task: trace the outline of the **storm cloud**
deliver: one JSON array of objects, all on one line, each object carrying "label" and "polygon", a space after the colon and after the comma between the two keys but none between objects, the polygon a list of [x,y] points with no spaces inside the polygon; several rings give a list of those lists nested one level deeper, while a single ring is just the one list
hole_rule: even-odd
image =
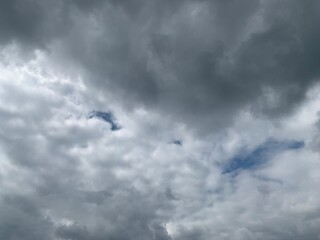
[{"label": "storm cloud", "polygon": [[136,0],[132,1],[102,0],[55,0],[2,0],[0,6],[0,239],[60,240],[141,239],[167,240],[198,239],[264,239],[320,239],[320,193],[318,189],[320,178],[319,144],[320,68],[320,2],[310,0],[211,0]]}]

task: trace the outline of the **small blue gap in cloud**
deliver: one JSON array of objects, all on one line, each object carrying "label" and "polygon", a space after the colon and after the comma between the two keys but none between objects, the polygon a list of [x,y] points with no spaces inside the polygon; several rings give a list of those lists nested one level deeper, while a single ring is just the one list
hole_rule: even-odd
[{"label": "small blue gap in cloud", "polygon": [[94,118],[98,118],[102,120],[111,124],[111,130],[114,131],[120,130],[121,128],[116,122],[116,120],[114,116],[111,112],[93,111],[89,114],[89,118],[91,119]]},{"label": "small blue gap in cloud", "polygon": [[223,173],[229,173],[245,169],[253,169],[263,164],[275,155],[287,150],[299,149],[304,147],[304,141],[288,140],[280,140],[270,139],[260,145],[252,151],[248,152],[249,151],[243,151],[232,158],[228,164],[223,168]]},{"label": "small blue gap in cloud", "polygon": [[183,143],[182,140],[177,139],[175,140],[174,140],[170,143],[177,145],[182,146]]}]

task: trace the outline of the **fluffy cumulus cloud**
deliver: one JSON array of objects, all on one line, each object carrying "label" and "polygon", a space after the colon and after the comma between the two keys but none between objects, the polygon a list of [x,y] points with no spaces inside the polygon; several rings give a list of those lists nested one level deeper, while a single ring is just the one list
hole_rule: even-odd
[{"label": "fluffy cumulus cloud", "polygon": [[320,139],[320,87],[319,83],[320,65],[320,5],[318,1],[279,0],[137,0],[133,1],[101,0],[1,0],[0,8],[0,239],[17,240],[150,240],[230,240],[289,240],[293,239],[320,240]]}]

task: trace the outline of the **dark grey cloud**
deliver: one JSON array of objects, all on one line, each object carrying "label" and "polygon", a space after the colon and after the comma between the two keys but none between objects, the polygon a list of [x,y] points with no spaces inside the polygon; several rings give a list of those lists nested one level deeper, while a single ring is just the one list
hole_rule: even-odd
[{"label": "dark grey cloud", "polygon": [[[318,45],[320,34],[316,23],[319,19],[319,4],[315,1],[256,1],[248,0],[240,2],[234,1],[138,1],[134,2],[124,1],[73,1],[69,2],[61,1],[22,1],[16,0],[2,2],[2,44],[14,40],[25,44],[32,43],[35,48],[44,47],[50,49],[50,43],[54,40],[58,41],[64,52],[62,56],[78,63],[83,72],[88,85],[97,87],[103,92],[112,89],[116,98],[120,99],[129,107],[143,105],[158,109],[167,115],[187,123],[194,128],[211,125],[218,127],[232,122],[234,115],[244,108],[249,107],[255,112],[274,117],[289,113],[305,98],[306,91],[318,80],[320,51]],[[207,124],[198,124],[200,119]],[[51,51],[58,50],[51,47]]]},{"label": "dark grey cloud", "polygon": [[57,236],[62,239],[79,240],[84,240],[89,239],[89,234],[87,229],[88,228],[75,225],[67,226],[62,225],[57,228],[55,233],[56,235]]},{"label": "dark grey cloud", "polygon": [[[309,132],[319,130],[319,126],[306,120],[310,110],[307,100],[311,89],[318,83],[320,58],[319,2],[310,0],[258,0],[181,0],[92,1],[4,0],[0,2],[0,123],[0,239],[98,240],[107,239],[153,240],[188,239],[317,239],[320,235],[318,228],[320,221],[319,193],[315,190],[319,183],[318,138]],[[269,137],[279,139],[301,139],[301,142],[288,142],[275,154],[269,154],[278,142],[264,145]],[[232,177],[221,173],[221,165],[228,165],[228,159],[235,162],[236,169],[247,169]],[[265,161],[266,150],[269,163],[252,171],[252,161],[260,163]],[[290,118],[295,109],[302,114],[303,121]],[[92,109],[110,109],[110,112],[94,111],[88,118],[99,118],[102,122],[87,118]],[[253,149],[243,156],[233,159],[242,149]],[[249,158],[249,165],[238,166]],[[292,148],[296,151],[281,151]]]},{"label": "dark grey cloud", "polygon": [[[83,226],[73,225],[69,226],[59,226],[56,230],[55,234],[59,239],[80,240],[101,240],[106,238],[111,239],[138,239],[134,235],[126,234],[127,229],[123,229],[123,232],[118,232],[114,234],[107,233],[103,232],[98,232],[92,233],[88,232],[87,228]],[[141,239],[146,239],[165,240],[169,240],[171,239],[168,235],[165,229],[161,226],[154,226],[150,228],[148,226],[144,234],[140,235]]]},{"label": "dark grey cloud", "polygon": [[53,239],[53,224],[49,218],[42,214],[38,207],[36,202],[32,198],[11,193],[10,195],[2,195],[0,201],[1,206],[0,211],[1,214],[0,219],[0,237],[3,239],[24,239],[28,240]]},{"label": "dark grey cloud", "polygon": [[[159,12],[157,2],[146,3],[137,10],[134,18],[124,14],[117,8],[108,6],[101,16],[97,15],[98,26],[102,27],[102,37],[93,38],[94,48],[89,43],[85,56],[78,56],[84,67],[89,70],[90,80],[100,87],[116,89],[120,97],[134,99],[133,104],[140,103],[159,108],[166,114],[173,115],[196,126],[200,115],[202,122],[224,125],[227,119],[232,120],[234,114],[246,106],[250,106],[256,111],[273,116],[278,116],[289,112],[304,99],[306,91],[317,79],[319,72],[318,59],[320,54],[315,46],[319,35],[319,30],[312,24],[317,19],[319,7],[315,2],[306,2],[299,4],[295,2],[270,3],[246,1],[242,3],[214,1],[210,2],[185,1],[179,4],[164,3]],[[263,21],[262,29],[251,29],[247,26],[255,21],[254,17],[259,18]],[[274,96],[276,103],[268,103],[265,89],[269,89]],[[271,15],[277,9],[279,15]],[[111,11],[119,12],[113,17]],[[288,14],[280,14],[285,10]]]},{"label": "dark grey cloud", "polygon": [[67,31],[70,22],[68,19],[67,9],[63,6],[61,1],[57,1],[53,3],[49,1],[25,1],[17,0],[9,1],[5,0],[1,2],[0,23],[0,29],[2,33],[0,39],[0,43],[5,44],[15,42],[22,45],[22,48],[45,48],[48,43],[60,36]]}]

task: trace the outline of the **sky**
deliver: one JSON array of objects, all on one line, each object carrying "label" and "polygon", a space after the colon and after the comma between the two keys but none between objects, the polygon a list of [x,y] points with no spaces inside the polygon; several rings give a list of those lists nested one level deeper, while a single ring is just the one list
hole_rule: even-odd
[{"label": "sky", "polygon": [[252,240],[320,240],[320,44],[320,2],[311,0],[153,0],[0,0],[0,239],[13,240]]}]

